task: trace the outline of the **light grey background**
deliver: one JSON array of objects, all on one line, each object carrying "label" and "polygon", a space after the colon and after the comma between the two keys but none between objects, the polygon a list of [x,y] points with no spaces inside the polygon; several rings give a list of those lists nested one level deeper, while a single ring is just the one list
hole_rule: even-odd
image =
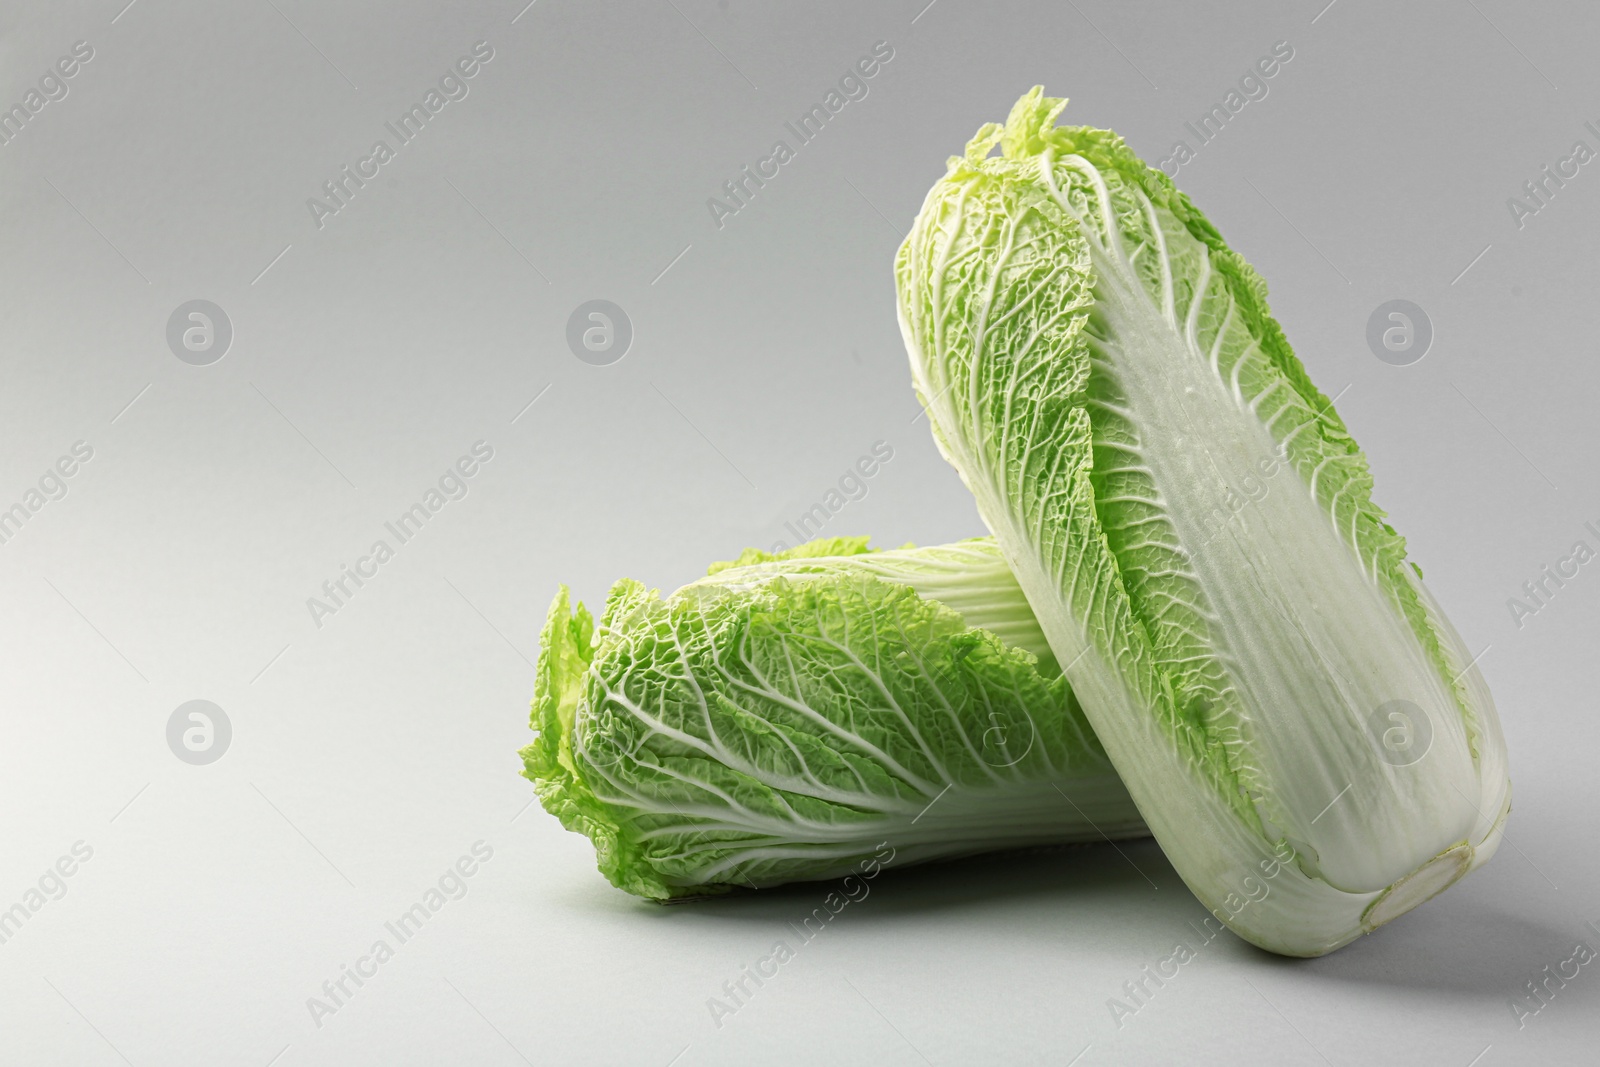
[{"label": "light grey background", "polygon": [[[1520,1029],[1509,1004],[1536,970],[1566,959],[1600,917],[1594,651],[1600,632],[1600,564],[1591,564],[1519,628],[1506,601],[1600,522],[1595,315],[1600,165],[1587,167],[1519,230],[1505,202],[1600,120],[1594,6],[1502,0],[993,4],[956,0],[771,5],[732,1],[350,3],[78,1],[0,8],[0,105],[10,107],[79,39],[95,56],[0,154],[0,508],[16,502],[80,439],[95,454],[1,551],[0,909],[81,840],[94,854],[0,950],[0,1061],[19,1064],[629,1063],[1480,1064],[1593,1062],[1600,970],[1588,966]],[[931,543],[982,532],[973,504],[919,421],[893,311],[890,257],[944,160],[1033,83],[1073,99],[1066,120],[1113,127],[1154,160],[1280,39],[1295,56],[1177,179],[1273,286],[1274,311],[1371,456],[1378,494],[1495,687],[1511,750],[1516,809],[1500,856],[1438,901],[1324,960],[1292,963],[1220,937],[1119,1028],[1106,1005],[1205,914],[1151,844],[1041,853],[888,874],[719,1029],[705,1003],[821,901],[822,885],[662,910],[613,891],[595,871],[590,846],[545,815],[518,774],[540,621],[558,581],[593,604],[623,575],[670,589],[750,544],[768,546],[879,439],[895,456],[825,531]],[[720,230],[704,203],[881,39],[895,55],[855,101]],[[339,214],[317,229],[306,203],[480,39],[495,57]],[[336,614],[315,626],[307,602],[480,439],[495,458]],[[494,853],[454,900],[319,1028],[306,1003],[479,839]],[[1436,338],[1421,363],[1390,367],[1365,346],[1368,313],[1397,297],[1426,309]],[[624,307],[636,336],[620,363],[591,367],[566,349],[567,316],[591,298]],[[219,363],[191,367],[166,347],[168,315],[193,298],[225,308],[235,339]],[[222,760],[190,766],[167,749],[168,716],[196,698],[224,708],[234,735]]]}]

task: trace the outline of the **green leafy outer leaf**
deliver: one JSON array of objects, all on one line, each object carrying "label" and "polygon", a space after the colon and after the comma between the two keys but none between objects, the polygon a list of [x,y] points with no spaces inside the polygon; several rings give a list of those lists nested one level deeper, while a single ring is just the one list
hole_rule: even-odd
[{"label": "green leafy outer leaf", "polygon": [[[594,841],[601,870],[616,886],[642,896],[664,899],[838,876],[890,858],[900,864],[1021,846],[1141,835],[1143,826],[1058,669],[972,623],[984,619],[1020,633],[1031,613],[992,540],[875,553],[860,539],[829,546],[850,554],[817,558],[806,546],[779,557],[749,554],[665,599],[632,580],[614,585],[598,632],[581,605],[574,611],[565,587],[558,593],[543,632],[532,719],[538,738],[522,754],[545,808]],[[919,593],[918,581],[965,597],[971,617]],[[1035,624],[1029,643],[1045,648]]]},{"label": "green leafy outer leaf", "polygon": [[[1373,502],[1365,459],[1327,398],[1316,390],[1267,309],[1265,284],[1164,174],[1147,166],[1111,131],[1054,125],[1065,103],[1031,90],[1002,125],[985,126],[931,192],[896,261],[901,320],[919,393],[940,448],[964,477],[1036,612],[1040,625],[1156,836],[1195,893],[1246,938],[1280,952],[1314,956],[1419,902],[1425,888],[1463,873],[1492,854],[1509,801],[1503,744],[1492,702],[1471,658],[1405,559],[1405,544]],[[1411,764],[1382,745],[1404,734],[1372,726],[1393,708],[1412,709],[1431,726],[1431,748]],[[1271,902],[1233,909],[1243,882],[1292,852],[1293,875],[1273,880]]]}]

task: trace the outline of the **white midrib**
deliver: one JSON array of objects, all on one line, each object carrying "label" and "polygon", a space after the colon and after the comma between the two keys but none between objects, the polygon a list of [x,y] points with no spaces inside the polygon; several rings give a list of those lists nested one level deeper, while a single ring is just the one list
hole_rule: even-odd
[{"label": "white midrib", "polygon": [[[829,827],[771,835],[776,839],[742,842],[736,838],[715,839],[717,833],[765,832],[714,809],[683,808],[683,815],[707,820],[692,827],[695,833],[713,838],[693,843],[673,855],[683,859],[699,853],[709,854],[706,863],[695,867],[692,876],[678,876],[684,884],[740,879],[726,877],[728,872],[751,862],[779,859],[813,862],[817,856],[870,854],[879,842],[887,842],[905,859],[951,858],[983,851],[1049,844],[1114,840],[1143,836],[1148,830],[1130,809],[1126,789],[1114,773],[1063,780],[1038,779],[1019,782],[1003,789],[949,790],[917,813],[842,822]],[[682,826],[669,826],[640,834],[641,840],[668,839],[683,832]]]},{"label": "white midrib", "polygon": [[[1032,534],[998,495],[998,488],[989,480],[968,474],[984,470],[979,458],[966,453],[962,436],[948,432],[959,424],[949,398],[927,378],[928,359],[902,303],[897,312],[916,383],[933,425],[936,445],[973,494],[979,510],[1035,612],[1049,644],[1151,832],[1196,897],[1221,918],[1229,895],[1249,888],[1243,879],[1257,876],[1260,865],[1274,862],[1269,845],[1240,821],[1196,767],[1185,761],[1152,715],[1066,606],[1068,594],[1036,553]],[[1376,894],[1347,895],[1290,867],[1280,873],[1272,906],[1257,908],[1228,924],[1259,946],[1293,955],[1319,955],[1360,936],[1362,912]]]},{"label": "white midrib", "polygon": [[[1084,220],[1098,279],[1097,306],[1111,329],[1106,351],[1134,425],[1144,430],[1139,452],[1212,616],[1211,644],[1236,693],[1236,719],[1243,732],[1260,810],[1281,828],[1330,882],[1356,892],[1381,889],[1467,834],[1474,782],[1461,719],[1447,688],[1410,630],[1292,470],[1279,471],[1280,482],[1208,540],[1204,535],[1210,516],[1235,514],[1228,504],[1231,487],[1256,481],[1275,459],[1277,446],[1239,390],[1239,359],[1225,383],[1197,342],[1198,300],[1192,301],[1180,326],[1168,273],[1161,308],[1138,285],[1119,236],[1107,251]],[[1434,759],[1400,769],[1379,760],[1366,720],[1382,703],[1407,698],[1426,710],[1434,724]],[[1202,257],[1201,284],[1209,277],[1209,250],[1186,234],[1175,235],[1185,253]],[[1101,177],[1084,163],[1099,197],[1105,227],[1112,224]],[[1141,195],[1155,240],[1165,241],[1153,208]],[[1165,268],[1172,258],[1164,243],[1158,250]],[[1056,191],[1057,203],[1072,212],[1068,199]]]}]

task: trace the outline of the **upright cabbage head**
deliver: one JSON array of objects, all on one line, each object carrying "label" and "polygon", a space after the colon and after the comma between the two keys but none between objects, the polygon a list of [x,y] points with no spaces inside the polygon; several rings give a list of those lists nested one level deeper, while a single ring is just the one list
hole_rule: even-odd
[{"label": "upright cabbage head", "polygon": [[1202,902],[1252,943],[1289,955],[1323,954],[1426,900],[1490,856],[1511,802],[1503,739],[1488,690],[1469,653],[1406,559],[1404,542],[1371,499],[1367,463],[1331,404],[1312,384],[1267,309],[1265,284],[1164,174],[1140,161],[1114,132],[1053,125],[1064,104],[1033,90],[1019,101],[1004,126],[986,125],[931,191],[895,263],[901,323],[917,387],[939,445],[970,487],[1097,733],[1169,859]]}]

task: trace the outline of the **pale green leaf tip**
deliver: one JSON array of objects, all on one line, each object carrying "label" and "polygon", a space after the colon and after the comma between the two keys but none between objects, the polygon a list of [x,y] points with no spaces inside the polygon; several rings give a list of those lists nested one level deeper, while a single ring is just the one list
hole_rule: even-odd
[{"label": "pale green leaf tip", "polygon": [[[610,807],[594,795],[572,752],[574,722],[588,671],[598,651],[593,616],[581,602],[573,605],[568,587],[560,585],[541,634],[541,651],[536,670],[535,694],[530,725],[538,733],[534,741],[519,752],[524,762],[523,776],[533,782],[542,806],[569,830],[588,836],[596,849],[598,868],[614,885],[636,895],[657,900],[673,897],[675,890],[657,878],[647,864],[639,863],[637,844],[628,839]],[[608,602],[622,595],[638,595],[643,586],[623,581],[614,586]]]},{"label": "pale green leaf tip", "polygon": [[1011,160],[1036,155],[1055,140],[1056,120],[1068,104],[1067,98],[1044,97],[1042,86],[1034,86],[1017,101],[1007,118],[1000,141],[1003,156]]},{"label": "pale green leaf tip", "polygon": [[1070,148],[1070,141],[1065,139],[1065,131],[1057,130],[1056,121],[1068,103],[1068,98],[1045,97],[1043,87],[1036,84],[1017,101],[1004,124],[990,123],[983,125],[968,143],[963,156],[949,158],[950,171],[978,168],[998,144],[1005,160],[1016,160],[1034,156],[1047,147]]},{"label": "pale green leaf tip", "polygon": [[862,555],[879,551],[869,546],[870,536],[847,536],[842,537],[818,538],[778,552],[768,552],[753,547],[747,548],[733,560],[713,562],[708,568],[707,575],[712,576],[731,568],[793,560]]}]

